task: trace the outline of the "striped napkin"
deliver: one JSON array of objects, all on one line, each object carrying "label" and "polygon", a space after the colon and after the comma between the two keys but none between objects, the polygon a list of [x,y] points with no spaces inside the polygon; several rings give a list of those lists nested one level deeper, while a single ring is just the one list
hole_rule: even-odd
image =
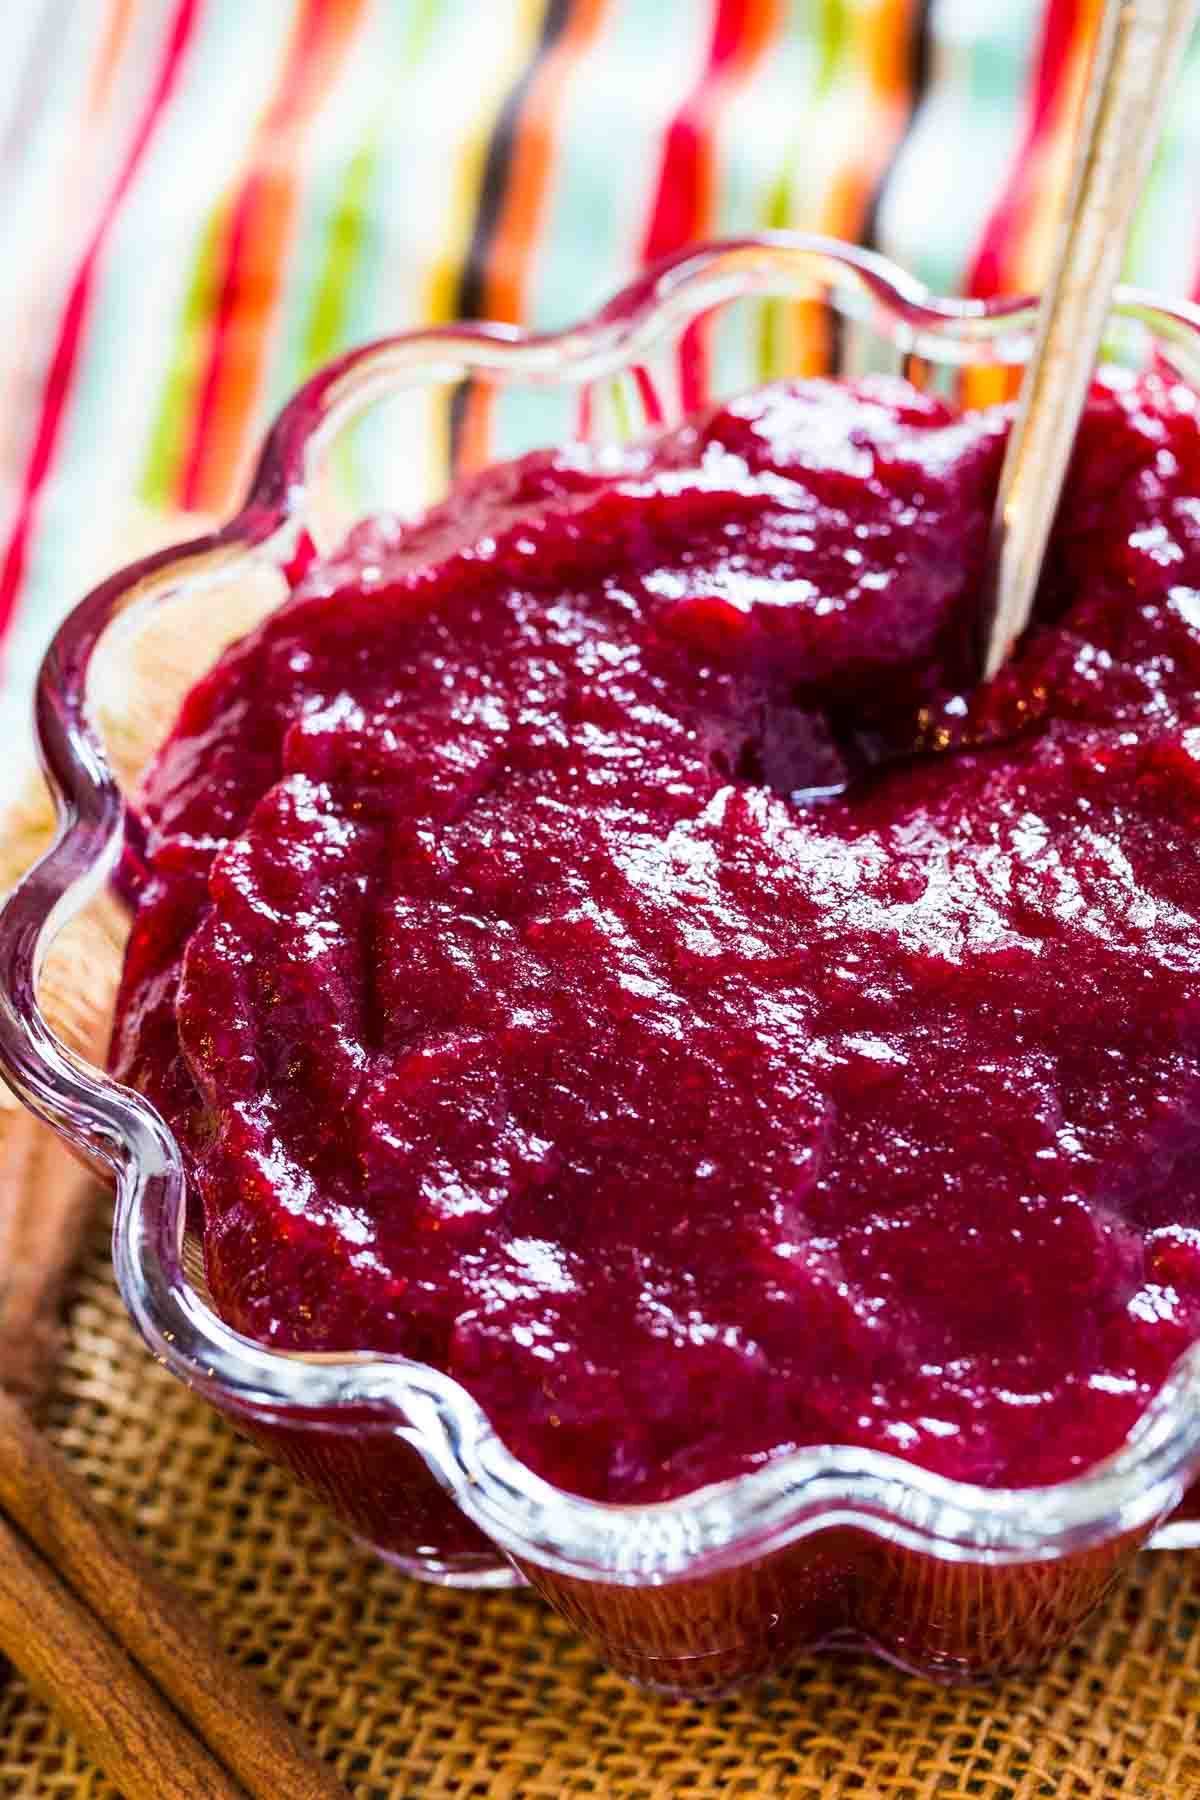
[{"label": "striped napkin", "polygon": [[[31,673],[52,628],[126,538],[132,509],[226,511],[235,502],[264,419],[316,364],[357,339],[424,321],[488,315],[553,327],[590,308],[641,264],[694,238],[781,225],[823,230],[876,245],[936,286],[985,293],[1034,287],[1040,276],[1100,0],[581,0],[20,0],[4,9],[0,107],[0,723],[5,787],[25,742]],[[1129,257],[1132,277],[1179,293],[1193,290],[1200,261],[1200,59],[1192,53]]]}]

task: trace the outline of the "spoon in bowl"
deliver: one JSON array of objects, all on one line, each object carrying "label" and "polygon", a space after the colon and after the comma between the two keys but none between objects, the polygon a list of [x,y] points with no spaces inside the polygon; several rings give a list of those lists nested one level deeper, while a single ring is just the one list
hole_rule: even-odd
[{"label": "spoon in bowl", "polygon": [[1001,668],[1028,622],[1047,543],[1091,380],[1138,200],[1145,187],[1166,108],[1200,4],[1200,0],[1105,0],[1064,210],[1059,223],[1050,275],[1039,307],[1033,349],[1023,375],[992,520],[980,618],[980,658],[985,679]]}]

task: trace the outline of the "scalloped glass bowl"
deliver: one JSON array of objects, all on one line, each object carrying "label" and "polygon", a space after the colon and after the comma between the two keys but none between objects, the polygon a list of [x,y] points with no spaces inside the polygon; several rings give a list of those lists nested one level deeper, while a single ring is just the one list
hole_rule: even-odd
[{"label": "scalloped glass bowl", "polygon": [[[276,1354],[228,1329],[209,1307],[176,1143],[153,1109],[78,1054],[48,971],[71,956],[72,915],[101,906],[110,926],[138,866],[137,765],[169,727],[176,703],[229,639],[279,599],[312,550],[333,547],[356,518],[380,508],[414,514],[440,497],[458,473],[538,445],[580,437],[602,444],[676,422],[690,408],[778,374],[891,370],[973,405],[1008,395],[1030,344],[1031,306],[939,300],[877,257],[822,239],[776,235],[695,249],[642,279],[581,327],[540,339],[498,326],[458,327],[394,337],[350,353],[306,383],[273,426],[246,507],[222,530],[124,569],[83,600],[58,633],[42,668],[36,703],[37,736],[59,807],[60,835],[0,914],[0,1065],[18,1095],[116,1178],[114,1262],[125,1303],[155,1356],[297,1472],[352,1532],[417,1577],[478,1587],[530,1580],[625,1673],[677,1692],[717,1692],[815,1644],[865,1646],[910,1668],[944,1678],[982,1677],[1033,1666],[1066,1640],[1140,1543],[1200,1539],[1181,1504],[1200,1467],[1200,1348],[1187,1353],[1120,1453],[1091,1472],[1048,1489],[1003,1491],[951,1483],[887,1455],[834,1445],[809,1448],[744,1477],[656,1505],[610,1506],[575,1497],[540,1480],[507,1450],[472,1397],[439,1371],[395,1357]],[[1200,386],[1200,309],[1123,291],[1115,305],[1106,356],[1138,367],[1156,358]]]}]

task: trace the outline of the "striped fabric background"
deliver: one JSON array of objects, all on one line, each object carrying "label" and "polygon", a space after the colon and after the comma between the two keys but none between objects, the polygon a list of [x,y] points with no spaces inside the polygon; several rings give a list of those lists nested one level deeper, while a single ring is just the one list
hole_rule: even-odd
[{"label": "striped fabric background", "polygon": [[[118,523],[137,506],[223,512],[235,501],[263,421],[305,374],[341,347],[387,329],[466,314],[558,325],[593,305],[640,264],[693,238],[776,225],[820,229],[875,244],[937,286],[986,293],[1037,286],[1100,0],[395,0],[9,0],[0,82],[0,768],[22,763],[30,678],[50,630],[110,554]],[[1200,277],[1200,57],[1194,46],[1132,248],[1130,275],[1153,286],[1191,292]]]}]

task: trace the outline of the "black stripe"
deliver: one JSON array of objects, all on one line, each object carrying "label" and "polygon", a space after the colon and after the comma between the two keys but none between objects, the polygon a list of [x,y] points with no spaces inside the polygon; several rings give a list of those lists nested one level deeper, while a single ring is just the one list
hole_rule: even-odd
[{"label": "black stripe", "polygon": [[[486,275],[508,182],[515,140],[528,94],[542,64],[561,38],[570,17],[572,0],[547,0],[537,44],[526,68],[510,90],[489,141],[472,236],[456,290],[455,317],[472,321],[482,316]],[[455,391],[450,406],[450,443],[452,467],[456,467],[470,383],[462,382]]]},{"label": "black stripe", "polygon": [[909,64],[909,111],[905,126],[876,185],[869,204],[861,233],[861,242],[865,247],[878,249],[878,228],[882,204],[899,159],[910,137],[929,84],[932,50],[931,13],[933,0],[917,0],[910,30],[908,46]]}]

